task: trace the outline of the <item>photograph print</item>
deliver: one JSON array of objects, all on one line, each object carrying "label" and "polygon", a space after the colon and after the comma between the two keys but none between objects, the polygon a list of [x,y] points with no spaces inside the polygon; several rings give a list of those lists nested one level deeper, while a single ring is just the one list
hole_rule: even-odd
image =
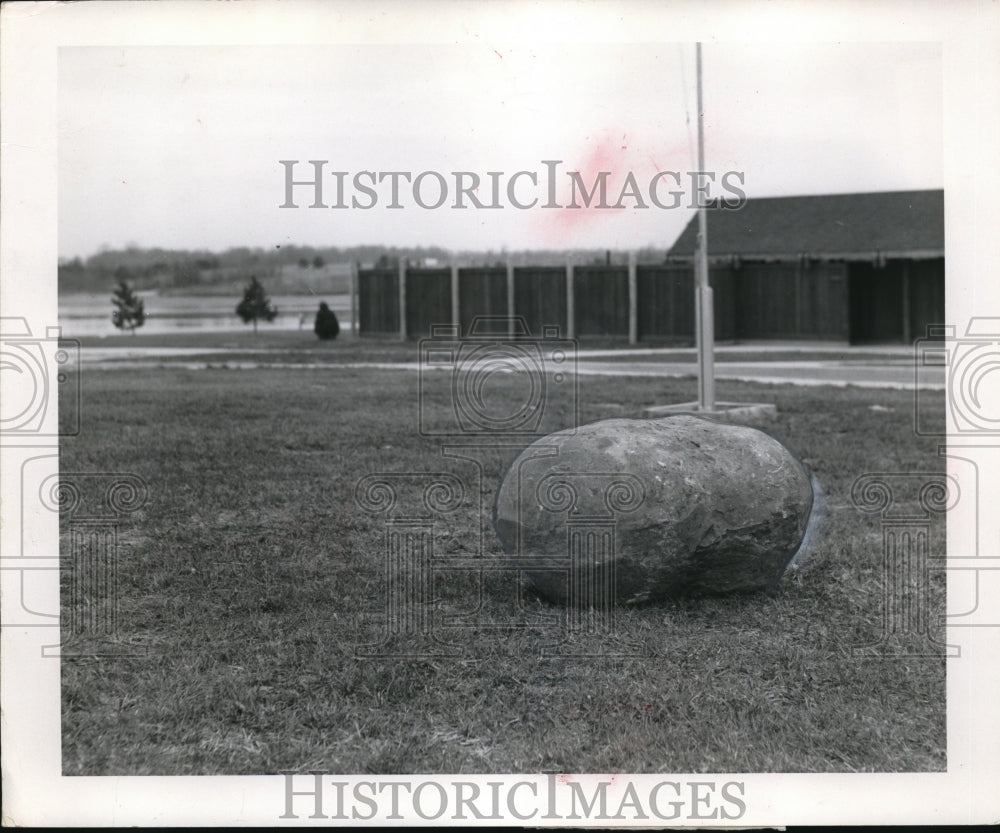
[{"label": "photograph print", "polygon": [[[61,48],[60,78],[60,314],[64,335],[80,339],[81,432],[60,443],[61,469],[75,473],[94,459],[137,491],[134,512],[116,512],[114,625],[107,656],[62,660],[63,766],[67,774],[263,774],[320,767],[339,773],[768,771],[777,772],[937,771],[946,766],[942,575],[890,602],[924,605],[891,639],[880,628],[887,587],[883,519],[874,511],[880,473],[906,466],[944,470],[933,439],[913,435],[908,369],[885,373],[945,313],[939,47],[921,44],[702,47],[705,174],[698,177],[695,43],[513,46],[406,46]],[[715,407],[694,400],[697,203],[705,202],[718,374]],[[101,615],[98,596],[64,594],[64,623]],[[316,338],[320,303],[344,323],[336,339]],[[945,418],[941,390],[920,390],[929,418]],[[942,546],[941,511],[914,526]],[[912,664],[879,660],[895,650],[917,652]],[[79,483],[85,502],[114,483]]]},{"label": "photograph print", "polygon": [[[946,55],[942,41],[723,38],[691,28],[617,40],[592,27],[566,36],[490,34],[494,13],[448,7],[470,34],[436,39],[389,22],[383,38],[356,24],[306,38],[63,40],[55,50],[57,329],[9,304],[4,314],[4,442],[20,494],[19,555],[30,556],[36,527],[58,537],[58,620],[37,661],[58,666],[59,779],[268,775],[269,819],[382,820],[677,825],[758,823],[755,776],[947,776],[951,769],[949,673],[965,656],[949,628],[946,592],[968,591],[967,577],[944,568],[956,530],[976,513],[977,466],[948,458],[949,433],[989,423],[983,399],[954,400],[947,371],[963,360],[983,379],[990,322],[946,317],[954,271],[946,244]],[[15,365],[36,368],[58,410],[56,430],[44,432],[39,394],[8,394]],[[545,14],[514,3],[510,12],[540,24]]]}]

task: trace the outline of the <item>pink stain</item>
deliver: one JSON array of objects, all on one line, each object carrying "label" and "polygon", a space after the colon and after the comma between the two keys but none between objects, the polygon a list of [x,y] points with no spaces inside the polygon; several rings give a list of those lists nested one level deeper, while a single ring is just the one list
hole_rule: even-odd
[{"label": "pink stain", "polygon": [[[681,208],[690,204],[691,182],[689,172],[697,169],[697,131],[696,114],[692,113],[690,127],[682,121],[663,135],[637,134],[633,131],[612,130],[594,131],[585,137],[579,156],[566,155],[556,171],[556,202],[564,207],[557,209],[545,209],[536,215],[540,221],[535,229],[542,245],[554,247],[587,244],[586,233],[597,228],[599,223],[614,222],[623,212],[636,209],[635,197],[625,194],[622,208],[598,208],[599,191],[586,207],[582,195],[577,188],[577,209],[565,208],[574,200],[569,172],[577,171],[588,193],[600,172],[606,171],[606,205],[613,206],[618,202],[630,171],[634,176],[638,192],[649,211],[664,211],[652,204],[649,195],[649,183],[658,172],[671,171],[679,174],[679,186],[673,178],[661,180],[657,190],[662,202],[673,201],[670,191],[682,189]],[[726,172],[738,138],[715,129],[709,119],[705,125],[706,167],[717,175],[710,192],[712,196],[719,196],[722,175]],[[548,200],[547,170],[543,169],[539,171],[538,191],[539,207]]]},{"label": "pink stain", "polygon": [[[569,159],[557,169],[557,201],[563,209],[545,209],[542,229],[543,237],[553,245],[563,245],[567,236],[592,227],[603,220],[608,221],[637,205],[633,196],[626,195],[620,208],[599,208],[599,191],[593,197],[589,206],[584,205],[585,199],[578,188],[576,198],[577,208],[567,208],[573,201],[573,188],[568,172],[578,171],[585,189],[590,190],[602,171],[610,172],[606,179],[606,206],[617,205],[629,173],[634,175],[638,192],[644,203],[653,210],[647,193],[651,178],[663,169],[651,153],[643,150],[630,141],[628,132],[617,135],[606,132],[603,136],[589,142],[590,148],[579,162]],[[681,139],[657,149],[657,154],[669,170],[676,170],[682,173],[689,169],[687,144]],[[547,194],[547,181],[540,179],[539,189],[542,194]]]},{"label": "pink stain", "polygon": [[[557,170],[557,202],[565,207],[573,201],[572,184],[567,172],[578,171],[586,189],[590,189],[602,170],[611,172],[607,179],[607,201],[611,206],[617,200],[619,185],[614,184],[627,175],[628,159],[609,137],[605,136],[592,145],[583,160],[577,164],[569,160]],[[589,207],[553,209],[548,209],[547,225],[553,236],[564,237],[566,233],[584,225],[588,225],[602,213],[609,213],[609,209],[596,208],[600,196],[596,193]],[[576,204],[583,207],[585,199],[578,191]]]}]

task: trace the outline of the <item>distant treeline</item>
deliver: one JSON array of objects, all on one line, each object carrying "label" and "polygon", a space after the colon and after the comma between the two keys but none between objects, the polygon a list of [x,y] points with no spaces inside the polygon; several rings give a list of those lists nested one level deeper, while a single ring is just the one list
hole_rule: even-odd
[{"label": "distant treeline", "polygon": [[[348,292],[350,287],[350,263],[358,263],[367,266],[396,266],[402,259],[413,265],[446,265],[454,258],[466,265],[495,266],[510,261],[541,266],[565,264],[570,257],[577,263],[624,262],[628,252],[599,250],[543,250],[467,252],[454,252],[438,247],[394,247],[367,245],[344,248],[287,245],[270,249],[239,247],[221,252],[130,247],[117,250],[105,250],[87,258],[60,259],[58,270],[59,292],[103,292],[123,280],[135,289],[200,293],[228,293],[244,285],[251,276],[258,277],[271,293],[323,292],[332,293]],[[663,250],[649,248],[638,252],[640,260],[660,262],[664,256]]]}]

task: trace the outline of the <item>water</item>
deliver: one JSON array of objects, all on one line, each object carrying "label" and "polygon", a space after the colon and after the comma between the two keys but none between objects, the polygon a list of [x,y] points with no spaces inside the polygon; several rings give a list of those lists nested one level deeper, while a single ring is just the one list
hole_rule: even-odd
[{"label": "water", "polygon": [[[235,296],[205,296],[161,295],[156,291],[136,292],[143,301],[147,316],[145,324],[136,332],[146,334],[159,334],[185,332],[221,332],[252,329],[252,324],[244,324],[234,311],[241,298]],[[59,295],[59,320],[63,337],[108,336],[122,334],[111,322],[112,306],[109,293],[69,293]],[[337,315],[342,331],[350,331],[350,299],[348,295],[275,295],[270,298],[279,311],[274,322],[259,322],[260,330],[303,330],[311,333],[320,300],[325,301]]]}]

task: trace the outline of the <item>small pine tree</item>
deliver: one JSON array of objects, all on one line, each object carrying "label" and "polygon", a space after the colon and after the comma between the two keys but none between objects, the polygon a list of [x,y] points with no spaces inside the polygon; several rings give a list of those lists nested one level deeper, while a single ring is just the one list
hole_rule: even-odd
[{"label": "small pine tree", "polygon": [[270,300],[267,296],[263,287],[254,275],[250,283],[245,290],[243,300],[236,306],[236,313],[244,323],[253,323],[255,335],[257,331],[257,320],[261,319],[269,322],[274,320],[278,313],[277,308],[271,304]]},{"label": "small pine tree", "polygon": [[331,340],[336,338],[339,333],[339,322],[335,313],[328,306],[325,302],[321,302],[315,320],[314,331],[320,340]]},{"label": "small pine tree", "polygon": [[113,291],[112,302],[115,308],[112,313],[112,321],[115,327],[122,330],[128,329],[134,335],[136,329],[144,324],[146,316],[143,301],[137,297],[125,280],[121,280],[118,285]]}]

